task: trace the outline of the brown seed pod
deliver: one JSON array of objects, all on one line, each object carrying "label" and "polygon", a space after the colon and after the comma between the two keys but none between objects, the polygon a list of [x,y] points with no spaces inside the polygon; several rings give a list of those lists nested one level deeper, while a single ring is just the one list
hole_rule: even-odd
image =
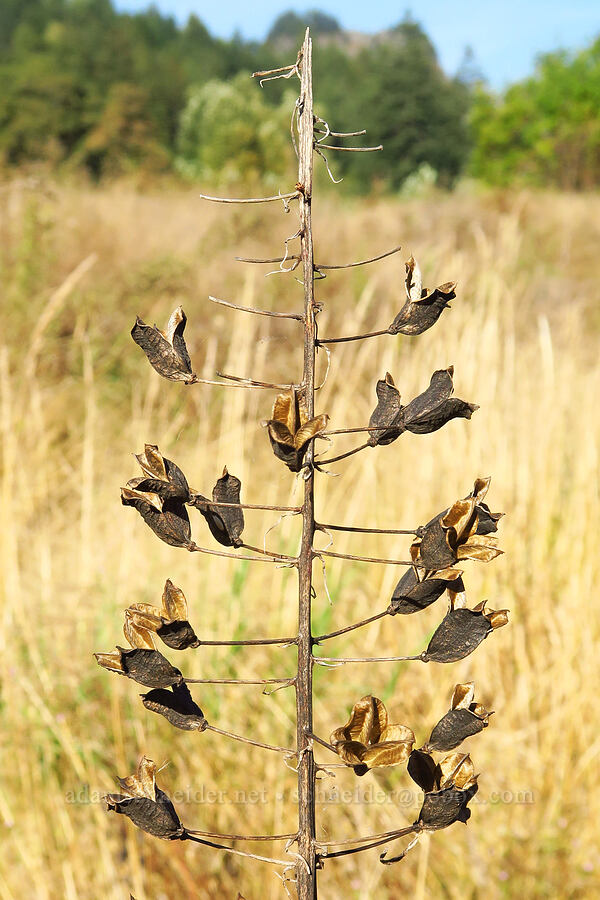
[{"label": "brown seed pod", "polygon": [[165,332],[160,331],[156,325],[150,326],[138,317],[131,333],[132,338],[143,350],[153,368],[162,376],[170,380],[192,383],[196,380],[196,376],[193,372],[190,359],[183,335],[187,320],[181,305],[170,316]]},{"label": "brown seed pod", "polygon": [[[208,499],[199,494],[194,494],[189,503],[199,510],[206,520],[213,537],[224,546],[238,547],[243,543],[241,537],[244,527],[244,516],[241,508],[212,506]],[[230,474],[225,466],[222,475],[217,481],[212,493],[212,500],[217,503],[240,503],[241,480]]]},{"label": "brown seed pod", "polygon": [[353,767],[356,775],[362,775],[372,768],[402,764],[408,760],[415,738],[411,729],[403,725],[390,724],[385,706],[378,698],[367,695],[354,705],[350,718],[346,724],[332,733],[331,742],[341,759],[349,766]]},{"label": "brown seed pod", "polygon": [[411,336],[419,335],[434,325],[443,311],[455,297],[456,282],[447,282],[430,291],[422,288],[422,281],[420,269],[413,256],[406,263],[406,291],[407,299],[403,307],[393,321],[388,330],[391,335],[400,333]]}]

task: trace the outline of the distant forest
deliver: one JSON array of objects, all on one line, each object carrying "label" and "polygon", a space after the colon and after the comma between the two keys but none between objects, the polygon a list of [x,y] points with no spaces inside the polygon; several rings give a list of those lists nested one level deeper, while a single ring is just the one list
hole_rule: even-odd
[{"label": "distant forest", "polygon": [[452,76],[442,71],[431,42],[418,23],[409,18],[375,37],[345,32],[333,17],[314,11],[301,18],[292,12],[281,14],[262,43],[216,39],[193,14],[183,26],[152,8],[135,15],[115,12],[110,0],[0,0],[0,171],[42,163],[60,171],[85,170],[94,180],[142,170],[151,173],[176,172],[186,178],[207,178],[220,183],[265,179],[277,183],[289,160],[290,81],[277,80],[261,88],[248,77],[253,70],[290,63],[308,23],[319,44],[315,62],[316,101],[320,114],[336,132],[367,128],[367,141],[385,144],[385,154],[335,154],[334,168],[356,191],[397,190],[418,178],[449,188],[464,173],[501,186],[512,182],[576,189],[595,187],[600,183],[600,40],[576,54],[554,53],[541,58],[533,75],[497,96],[487,89],[466,53],[464,66]]}]

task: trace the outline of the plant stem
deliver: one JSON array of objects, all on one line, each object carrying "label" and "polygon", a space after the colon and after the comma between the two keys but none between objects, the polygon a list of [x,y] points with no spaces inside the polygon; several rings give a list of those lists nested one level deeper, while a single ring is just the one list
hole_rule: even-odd
[{"label": "plant stem", "polygon": [[316,269],[337,270],[347,268],[356,267],[372,263],[373,262],[381,260],[400,251],[401,247],[399,246],[391,250],[377,256],[347,264],[330,265],[320,264],[316,264]]},{"label": "plant stem", "polygon": [[407,828],[399,830],[373,842],[349,849],[338,851],[331,853],[319,853],[319,858],[334,858],[348,855],[377,847],[401,837],[415,832],[415,826],[408,826]]},{"label": "plant stem", "polygon": [[[313,670],[311,620],[311,605],[314,524],[314,472],[312,466],[315,442],[311,442],[305,458],[308,464],[305,475],[302,514],[303,523],[301,546],[298,562],[299,591],[298,616],[298,665],[296,683],[297,741],[298,759],[298,852],[304,864],[299,859],[296,869],[296,884],[298,900],[317,900],[315,835],[315,762],[308,735],[312,730],[312,682]],[[303,371],[304,397],[308,419],[314,418],[315,360],[316,332],[314,290],[314,264],[311,213],[313,170],[314,121],[312,83],[312,42],[307,28],[301,53],[300,69],[301,79],[299,106],[297,112],[298,134],[298,183],[303,186],[299,199],[300,229],[300,253],[303,273],[304,303],[304,344]]]},{"label": "plant stem", "polygon": [[294,645],[298,639],[295,637],[258,639],[238,640],[229,641],[213,640],[199,640],[199,646],[250,646],[273,645]]},{"label": "plant stem", "polygon": [[313,657],[316,664],[336,663],[341,665],[348,663],[362,663],[385,662],[410,661],[427,661],[423,658],[423,654],[411,656],[372,657],[356,658],[330,657]]},{"label": "plant stem", "polygon": [[348,526],[325,523],[316,523],[316,529],[325,529],[333,531],[337,531],[354,533],[377,534],[408,535],[418,535],[417,530],[391,529],[383,529],[360,527]]},{"label": "plant stem", "polygon": [[286,840],[293,840],[297,835],[293,833],[269,835],[256,835],[228,834],[216,833],[186,828],[186,833],[191,835],[209,838],[217,840],[244,841],[253,841],[262,842]]},{"label": "plant stem", "polygon": [[389,329],[349,336],[330,338],[319,338],[318,342],[320,345],[325,344],[351,342],[361,340],[390,333]]},{"label": "plant stem", "polygon": [[316,464],[320,467],[326,464],[333,463],[346,458],[352,455],[365,449],[370,446],[367,442],[355,448],[335,457],[318,460]]},{"label": "plant stem", "polygon": [[370,563],[409,566],[417,565],[411,560],[396,560],[384,558],[380,558],[360,556],[345,554],[322,550],[323,551],[318,551],[318,555],[357,561],[372,562]]},{"label": "plant stem", "polygon": [[201,679],[185,678],[184,681],[187,684],[225,684],[248,685],[281,684],[290,684],[294,683],[294,677],[287,677],[285,678],[257,679],[232,679],[228,678],[220,679]]},{"label": "plant stem", "polygon": [[314,638],[314,644],[319,644],[323,641],[355,630],[371,623],[391,614],[390,608],[384,610],[384,611],[333,632],[321,635]]},{"label": "plant stem", "polygon": [[276,865],[289,866],[289,860],[280,860],[266,857],[232,848],[218,843],[195,836],[193,833],[186,830],[180,839],[183,840],[189,840],[216,849],[223,850],[232,854],[267,862]]},{"label": "plant stem", "polygon": [[261,742],[253,740],[237,734],[223,730],[209,724],[204,730],[213,732],[240,742],[261,748],[278,752],[284,753],[295,756],[295,751],[289,748],[282,747]]}]

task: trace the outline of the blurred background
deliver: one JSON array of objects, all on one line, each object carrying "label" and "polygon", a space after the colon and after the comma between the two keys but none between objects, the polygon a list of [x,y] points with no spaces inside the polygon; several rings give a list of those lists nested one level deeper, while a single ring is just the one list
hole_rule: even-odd
[{"label": "blurred background", "polygon": [[[162,327],[179,303],[188,315],[187,339],[195,371],[209,379],[218,370],[275,382],[297,379],[303,354],[297,323],[249,316],[209,304],[208,295],[276,311],[299,308],[302,291],[293,276],[235,262],[233,256],[279,256],[298,223],[278,205],[228,207],[205,204],[198,193],[250,196],[292,190],[297,177],[289,133],[297,86],[292,79],[257,85],[250,72],[293,62],[306,24],[314,34],[316,112],[338,132],[367,128],[367,144],[384,143],[383,153],[328,153],[335,186],[317,157],[314,220],[317,262],[340,265],[402,245],[402,253],[370,266],[333,272],[317,284],[322,334],[341,335],[386,328],[404,303],[404,260],[415,254],[428,287],[456,279],[458,296],[435,327],[416,339],[400,336],[332,346],[330,372],[316,404],[336,428],[364,426],[375,405],[375,382],[390,370],[405,402],[427,387],[432,371],[454,364],[456,396],[481,405],[471,421],[455,420],[433,435],[403,435],[396,443],[347,458],[317,484],[317,517],[324,522],[412,529],[469,492],[477,475],[491,475],[490,507],[507,512],[498,532],[505,554],[490,564],[464,564],[468,600],[510,610],[511,623],[459,664],[348,666],[315,672],[315,729],[325,740],[366,692],[383,698],[392,720],[412,726],[421,744],[447,709],[455,683],[475,680],[477,699],[496,711],[487,730],[466,744],[482,777],[471,820],[426,839],[397,866],[380,866],[376,850],[328,862],[319,879],[324,898],[589,898],[600,896],[598,755],[600,611],[597,604],[600,335],[600,16],[595,3],[421,3],[413,15],[392,4],[323,3],[317,12],[272,2],[250,12],[240,4],[116,3],[105,0],[0,0],[0,287],[1,693],[0,898],[235,898],[279,900],[286,891],[270,866],[203,848],[152,840],[105,811],[100,798],[145,755],[163,764],[159,779],[188,828],[258,834],[295,830],[295,776],[276,755],[214,735],[178,732],[140,705],[137,685],[98,668],[91,654],[122,644],[123,609],[131,602],[159,603],[166,577],[185,591],[195,632],[205,640],[286,635],[296,628],[296,580],[290,570],[189,554],[160,543],[134,512],[120,506],[119,487],[139,473],[132,454],[152,442],[182,467],[193,487],[207,495],[225,466],[241,479],[245,503],[296,505],[302,485],[273,455],[260,422],[271,415],[272,393],[163,382],[128,336],[137,315]],[[382,769],[363,777],[338,769],[320,782],[318,838],[338,840],[411,824],[420,806],[404,770]],[[316,564],[315,633],[329,631],[385,609],[400,575],[398,568],[329,560],[326,585]],[[293,691],[262,696],[260,686],[194,688],[211,724],[284,747],[294,745]],[[446,611],[444,599],[418,615],[385,619],[327,644],[332,656],[420,653]],[[190,677],[259,678],[293,673],[293,648],[205,648],[167,655]],[[247,511],[245,539],[272,549],[295,554],[301,529],[297,518]],[[406,559],[409,538],[335,534],[335,551]],[[191,509],[193,539],[217,550],[201,516]],[[337,454],[360,442],[350,435],[334,439]],[[278,857],[282,846],[265,844],[261,852]]]}]

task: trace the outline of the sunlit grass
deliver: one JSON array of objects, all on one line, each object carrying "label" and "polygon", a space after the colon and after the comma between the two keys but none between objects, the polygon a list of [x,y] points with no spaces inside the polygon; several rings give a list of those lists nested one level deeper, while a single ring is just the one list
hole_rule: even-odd
[{"label": "sunlit grass", "polygon": [[[141,753],[170,764],[158,781],[175,798],[182,820],[193,829],[263,833],[295,830],[294,776],[278,755],[232,743],[216,735],[178,732],[141,707],[138,685],[98,669],[91,653],[122,643],[122,610],[132,601],[158,602],[167,576],[185,591],[196,632],[205,639],[286,635],[296,630],[296,581],[293,571],[190,554],[159,543],[133,511],[120,506],[118,487],[138,472],[132,453],[153,442],[182,467],[193,487],[207,494],[225,465],[242,480],[244,502],[291,505],[300,501],[301,485],[272,454],[261,421],[270,415],[271,392],[168,384],[155,375],[128,335],[136,313],[162,326],[179,302],[188,313],[188,343],[197,372],[208,378],[220,371],[279,382],[298,377],[301,358],[298,324],[248,316],[208,304],[209,293],[247,305],[289,310],[301,303],[294,275],[271,276],[231,261],[235,254],[275,256],[297,225],[292,212],[207,208],[193,192],[140,195],[122,186],[96,191],[49,187],[34,194],[17,186],[0,194],[0,273],[3,285],[3,331],[0,341],[2,672],[3,775],[0,792],[5,848],[0,865],[0,897],[85,898],[235,897],[285,897],[270,867],[204,849],[152,840],[106,812],[97,798],[134,769]],[[393,720],[412,726],[421,742],[448,707],[454,683],[475,680],[478,698],[496,711],[487,730],[467,744],[482,778],[471,821],[434,836],[397,867],[382,867],[375,851],[328,863],[319,878],[323,897],[588,898],[599,893],[598,701],[600,616],[594,597],[599,574],[598,446],[600,440],[597,287],[599,276],[600,198],[559,195],[464,194],[425,200],[325,202],[315,210],[318,262],[338,263],[375,254],[400,243],[420,260],[427,286],[458,279],[458,296],[435,328],[418,338],[386,337],[333,348],[330,376],[318,395],[317,412],[329,412],[332,428],[364,426],[375,403],[374,383],[389,370],[406,401],[427,386],[432,371],[454,363],[456,395],[482,406],[470,422],[457,419],[432,436],[403,435],[394,445],[363,452],[334,467],[343,477],[318,479],[317,514],[319,521],[398,528],[416,526],[470,491],[475,476],[491,474],[490,506],[508,512],[499,529],[505,555],[489,565],[465,564],[468,600],[511,609],[511,623],[458,665],[349,666],[316,672],[315,729],[325,737],[345,721],[352,704],[368,691],[384,699]],[[402,771],[380,770],[361,779],[337,768],[335,779],[322,780],[319,838],[341,839],[411,823],[418,802],[403,802],[412,782]],[[350,334],[389,325],[403,301],[402,255],[362,269],[333,273],[318,286],[321,334]],[[320,565],[316,564],[315,632],[330,630],[386,608],[401,569],[328,560],[326,597]],[[208,719],[220,727],[285,746],[294,746],[293,690],[262,696],[259,687],[214,686],[193,690]],[[169,656],[191,677],[274,677],[294,672],[294,648],[206,648]],[[443,599],[418,617],[386,619],[326,645],[332,655],[382,655],[420,652],[443,614]],[[335,534],[336,551],[405,558],[409,539]],[[282,553],[297,549],[299,519],[286,516],[267,537],[267,546]],[[244,537],[257,545],[279,514],[248,511]],[[193,538],[216,548],[200,515],[191,510]],[[351,448],[361,435],[336,438],[336,453]],[[256,802],[239,802],[251,790]]]}]

